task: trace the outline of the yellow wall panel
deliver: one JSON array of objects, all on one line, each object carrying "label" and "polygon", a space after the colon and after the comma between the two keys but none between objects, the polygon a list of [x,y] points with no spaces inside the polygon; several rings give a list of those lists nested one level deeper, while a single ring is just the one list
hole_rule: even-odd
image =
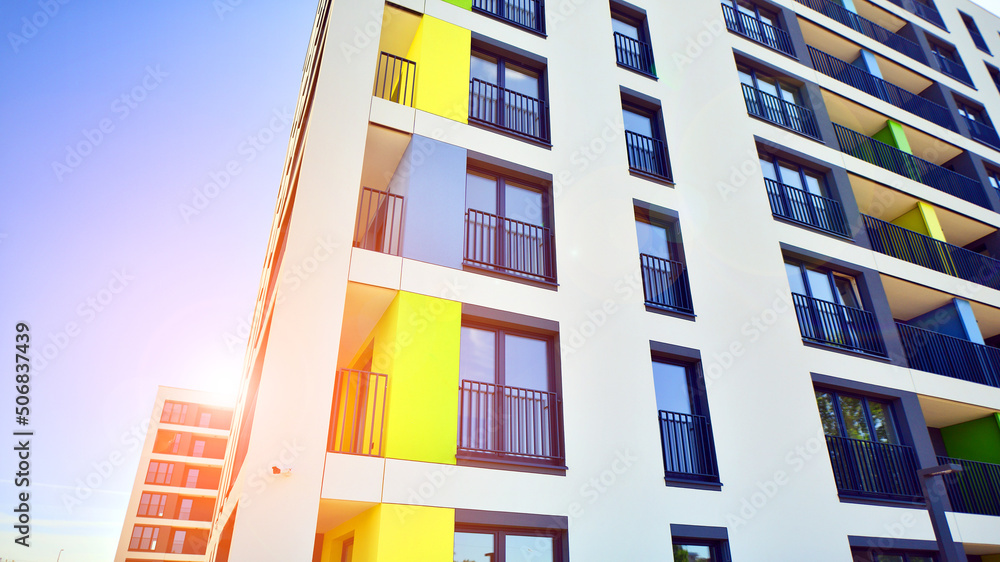
[{"label": "yellow wall panel", "polygon": [[464,123],[468,123],[468,108],[471,44],[471,31],[429,16],[424,15],[406,57],[417,64],[413,104],[415,108]]}]

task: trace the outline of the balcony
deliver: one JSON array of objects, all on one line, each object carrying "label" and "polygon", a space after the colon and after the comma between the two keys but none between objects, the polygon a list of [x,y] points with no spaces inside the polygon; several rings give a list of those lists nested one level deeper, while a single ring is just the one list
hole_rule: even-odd
[{"label": "balcony", "polygon": [[797,318],[803,340],[824,345],[857,352],[884,357],[886,352],[877,321],[871,312],[826,301],[795,293],[792,294]]},{"label": "balcony", "polygon": [[472,0],[472,10],[537,33],[545,34],[544,18],[544,2],[540,0]]},{"label": "balcony", "polygon": [[916,472],[919,467],[914,449],[908,446],[884,443],[826,435],[826,440],[838,490],[840,496],[913,502],[924,502],[923,496]]},{"label": "balcony", "polygon": [[727,28],[732,31],[753,41],[795,58],[795,53],[790,36],[786,31],[735,10],[730,5],[721,4]]},{"label": "balcony", "polygon": [[981,285],[1000,290],[1000,261],[952,244],[947,243],[875,218],[867,215],[863,215],[865,225],[873,250],[926,268]]},{"label": "balcony", "polygon": [[667,477],[719,482],[719,475],[711,426],[708,417],[660,410],[659,416],[662,446],[665,470]]},{"label": "balcony", "polygon": [[618,32],[614,32],[614,36],[617,62],[620,66],[633,70],[651,77],[655,77],[655,69],[651,47],[648,43],[629,37]]},{"label": "balcony", "polygon": [[475,122],[544,143],[549,141],[547,106],[544,100],[537,99],[478,79],[472,79],[470,83],[469,118],[471,122]]},{"label": "balcony", "polygon": [[896,322],[899,331],[909,366],[916,369],[952,378],[1000,388],[1000,349],[928,330],[900,322]]},{"label": "balcony", "polygon": [[348,369],[342,369],[338,374],[334,391],[333,416],[328,443],[328,452],[373,456],[381,456],[385,419],[387,388],[388,379],[387,375]]},{"label": "balcony", "polygon": [[693,314],[693,308],[687,271],[683,263],[644,254],[640,254],[644,293],[646,305],[662,309]]},{"label": "balcony", "polygon": [[976,140],[994,148],[1000,150],[1000,138],[994,128],[985,122],[974,121],[965,117],[965,122],[969,129],[971,137]]},{"label": "balcony", "polygon": [[671,180],[671,171],[665,145],[661,140],[626,130],[625,136],[629,165],[632,171],[660,179]]},{"label": "balcony", "polygon": [[353,246],[367,250],[398,256],[401,250],[403,205],[404,200],[402,196],[372,189],[367,187],[362,189],[354,235]]},{"label": "balcony", "polygon": [[416,71],[416,62],[382,51],[379,56],[375,82],[373,89],[374,96],[411,107],[413,106],[413,100]]},{"label": "balcony", "polygon": [[969,86],[974,88],[971,77],[966,68],[962,62],[953,60],[946,57],[935,51],[932,51],[932,55],[937,62],[941,72]]},{"label": "balcony", "polygon": [[741,84],[748,113],[775,124],[815,139],[820,140],[819,129],[813,112],[809,109],[781,99],[771,94],[761,91],[746,84]]},{"label": "balcony", "polygon": [[943,477],[953,512],[995,516],[1000,516],[1000,465],[982,462],[938,456],[938,464],[957,464],[963,467],[961,472],[947,474]]},{"label": "balcony", "polygon": [[917,157],[875,139],[834,123],[833,126],[836,132],[841,151],[892,172],[985,208],[990,208],[980,182]]},{"label": "balcony", "polygon": [[555,283],[554,243],[551,229],[471,209],[466,212],[466,227],[464,247],[464,264],[508,274],[549,283]]},{"label": "balcony", "polygon": [[944,30],[947,31],[945,24],[938,11],[934,6],[924,4],[916,0],[887,0],[891,3],[903,8],[908,11]]},{"label": "balcony", "polygon": [[459,395],[458,453],[463,456],[492,460],[523,461],[560,464],[565,460],[562,448],[561,405],[558,395],[553,392],[546,392],[473,381],[464,380],[460,382]]},{"label": "balcony", "polygon": [[796,0],[801,4],[806,6],[878,42],[919,62],[926,64],[927,60],[918,44],[844,8],[844,7],[829,0]]},{"label": "balcony", "polygon": [[765,184],[771,209],[773,214],[791,221],[827,232],[846,237],[850,236],[845,215],[842,206],[838,201],[806,192],[800,189],[765,178]]},{"label": "balcony", "polygon": [[916,94],[912,93],[867,72],[856,66],[809,46],[810,57],[816,70],[890,104],[949,129],[955,131],[957,126],[948,109]]}]

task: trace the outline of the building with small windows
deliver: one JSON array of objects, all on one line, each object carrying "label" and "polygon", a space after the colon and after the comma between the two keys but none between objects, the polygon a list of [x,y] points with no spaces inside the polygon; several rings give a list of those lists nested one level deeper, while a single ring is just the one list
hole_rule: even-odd
[{"label": "building with small windows", "polygon": [[691,561],[998,562],[1000,552],[1000,139],[992,123],[1000,107],[1000,19],[967,0],[320,0],[266,256],[208,547],[210,561],[439,562]]},{"label": "building with small windows", "polygon": [[206,560],[206,550],[232,418],[232,405],[222,398],[204,392],[160,386],[158,391],[114,562],[193,562]]}]

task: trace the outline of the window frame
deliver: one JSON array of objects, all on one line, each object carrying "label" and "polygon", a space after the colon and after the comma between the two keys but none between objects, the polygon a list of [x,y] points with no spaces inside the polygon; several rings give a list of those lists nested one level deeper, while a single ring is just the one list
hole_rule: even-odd
[{"label": "window frame", "polygon": [[[469,122],[519,139],[549,147],[551,146],[551,135],[549,113],[549,95],[547,81],[547,63],[521,56],[494,45],[473,41],[470,52],[470,60],[476,57],[490,59],[495,59],[497,71],[496,83],[491,85],[506,91],[515,91],[507,89],[505,71],[508,64],[536,74],[538,91],[536,99],[539,103],[539,122],[540,136],[535,136],[522,132],[508,126],[472,116],[470,109]],[[471,68],[469,77],[470,89],[473,78]],[[520,95],[527,95],[514,92]]]},{"label": "window frame", "polygon": [[731,558],[727,540],[691,539],[684,537],[672,537],[671,550],[671,555],[676,556],[675,549],[679,546],[701,546],[710,548],[712,557],[711,562],[730,562]]},{"label": "window frame", "polygon": [[490,562],[506,562],[506,537],[510,535],[514,536],[547,537],[552,539],[553,549],[552,562],[564,562],[568,560],[564,553],[566,531],[553,528],[523,527],[501,525],[484,525],[465,523],[456,523],[454,531],[456,535],[460,533],[492,534],[494,543],[494,555]]},{"label": "window frame", "polygon": [[[170,546],[167,553],[176,554],[184,554],[184,549],[187,539],[187,529],[174,529],[171,535]],[[178,536],[180,536],[181,542],[179,550],[177,548],[177,542]]]},{"label": "window frame", "polygon": [[[802,260],[798,260],[786,257],[784,261],[785,264],[795,266],[799,268],[800,273],[803,285],[806,291],[805,296],[819,300],[824,300],[814,296],[812,287],[806,271],[810,270],[818,273],[825,274],[830,284],[830,288],[836,300],[832,304],[853,308],[860,310],[867,311],[856,277],[827,267],[815,266]],[[854,298],[857,300],[858,306],[853,307],[843,302],[843,298],[836,284],[837,278],[849,281]]]},{"label": "window frame", "polygon": [[959,14],[976,48],[989,55],[993,55],[985,41],[985,39],[978,27],[973,17],[959,10]]},{"label": "window frame", "polygon": [[[160,423],[169,423],[173,424],[184,425],[187,415],[188,405],[184,403],[172,401],[165,401],[161,414]],[[173,417],[178,417],[178,421],[172,421]]]},{"label": "window frame", "polygon": [[[157,484],[170,485],[172,479],[174,468],[174,463],[161,461],[150,461],[147,471],[145,482],[147,484]],[[160,482],[160,467],[165,465],[164,476],[164,481]],[[153,480],[150,480],[150,474],[153,474]],[[154,465],[156,465],[156,469],[154,470]]]},{"label": "window frame", "polygon": [[[135,525],[130,539],[128,551],[154,552],[156,550],[160,528],[156,526],[140,525]],[[146,547],[142,547],[145,541]],[[147,537],[147,531],[149,531],[149,536]]]},{"label": "window frame", "polygon": [[[692,416],[703,417],[707,423],[706,445],[710,448],[710,463],[715,472],[715,476],[693,473],[667,471],[667,458],[663,458],[666,485],[678,485],[693,484],[701,486],[708,486],[714,489],[721,489],[721,472],[718,466],[717,449],[714,438],[714,427],[708,401],[701,360],[654,351],[651,354],[650,366],[654,388],[654,398],[656,393],[654,363],[666,364],[684,368],[688,390],[688,399]],[[660,436],[661,454],[666,455],[666,442],[663,434],[662,421],[658,421]],[[659,404],[657,404],[657,419],[661,420],[660,413]]]},{"label": "window frame", "polygon": [[[185,481],[184,488],[192,488],[197,489],[198,480],[200,479],[200,469],[191,467],[187,469],[185,476]],[[194,475],[195,479],[193,487],[191,484],[191,477],[193,473]]]},{"label": "window frame", "polygon": [[[813,394],[825,393],[833,396],[835,405],[835,413],[837,421],[839,435],[831,436],[883,444],[908,446],[899,420],[898,405],[898,400],[878,398],[855,392],[837,390],[824,387],[816,387]],[[863,410],[866,424],[870,439],[860,439],[848,436],[840,399],[842,397],[862,400]],[[895,442],[883,442],[875,439],[876,432],[869,404],[870,400],[882,403],[889,414],[890,421],[895,438]],[[820,415],[821,423],[823,418],[823,413],[816,404]],[[830,435],[825,432],[824,426],[824,435]]]},{"label": "window frame", "polygon": [[623,119],[623,134],[627,156],[631,155],[632,148],[629,144],[628,133],[641,137],[650,138],[662,148],[663,165],[665,174],[661,174],[641,168],[632,164],[631,159],[628,157],[628,168],[631,175],[670,185],[674,184],[670,153],[663,117],[662,108],[658,101],[646,100],[621,92],[621,109],[649,119],[652,136],[648,137],[638,132],[629,130]]},{"label": "window frame", "polygon": [[[136,515],[138,517],[163,517],[165,513],[165,506],[168,495],[164,494],[149,492],[141,492],[140,500]],[[144,504],[143,500],[144,498],[148,498]]]},{"label": "window frame", "polygon": [[[615,43],[616,62],[619,67],[632,71],[644,76],[657,80],[655,61],[652,48],[651,35],[649,31],[648,16],[644,13],[629,8],[619,3],[612,1],[610,5],[611,19],[633,27],[637,30],[638,42],[644,47],[649,58],[650,69],[638,68],[621,62],[618,52],[617,40]],[[615,37],[614,24],[612,22],[612,36]]]}]

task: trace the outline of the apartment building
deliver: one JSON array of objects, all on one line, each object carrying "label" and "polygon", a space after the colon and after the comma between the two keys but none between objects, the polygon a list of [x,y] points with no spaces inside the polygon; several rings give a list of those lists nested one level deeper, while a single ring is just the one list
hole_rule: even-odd
[{"label": "apartment building", "polygon": [[206,560],[206,550],[232,417],[232,404],[222,397],[199,391],[159,386],[114,562],[197,562]]},{"label": "apartment building", "polygon": [[650,560],[724,561],[791,560],[902,562],[1000,561],[1000,139],[990,119],[1000,113],[1000,19],[966,0],[767,0],[681,1],[597,0],[323,0],[318,8],[278,199],[208,549],[212,562],[269,560],[476,562]]}]

